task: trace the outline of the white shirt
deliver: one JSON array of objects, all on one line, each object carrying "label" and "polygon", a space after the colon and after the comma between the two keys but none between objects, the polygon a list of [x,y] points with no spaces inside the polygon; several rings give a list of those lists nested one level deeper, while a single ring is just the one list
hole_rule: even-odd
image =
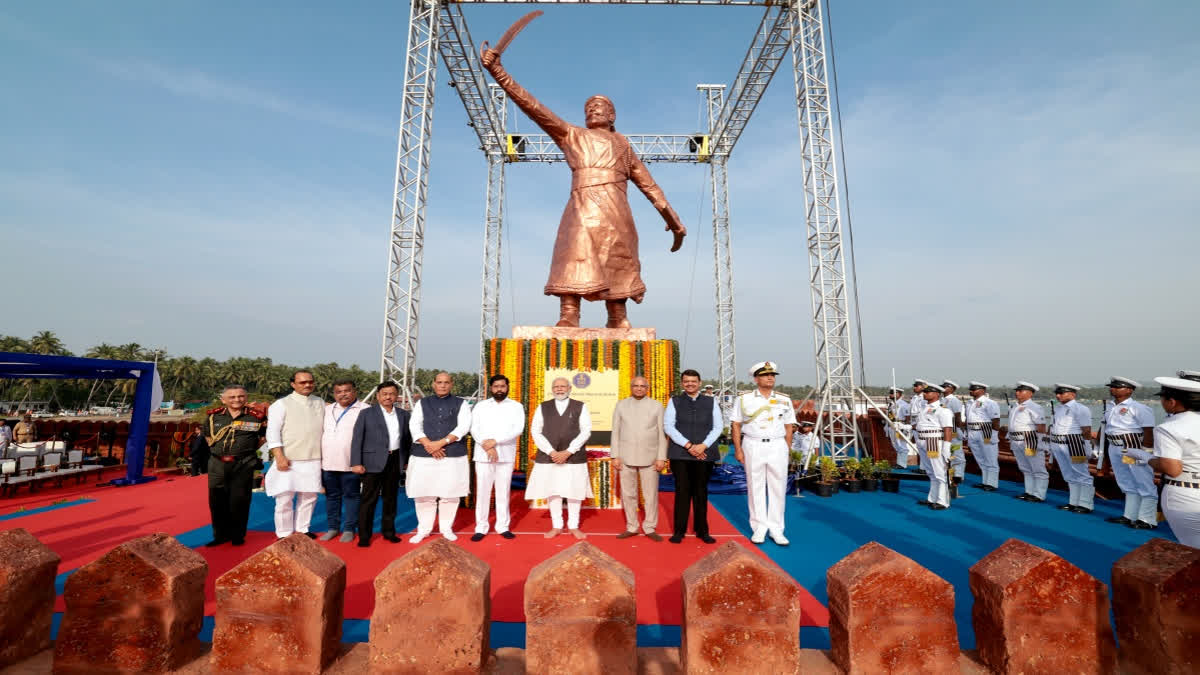
[{"label": "white shirt", "polygon": [[812,449],[815,436],[815,432],[804,433],[796,432],[793,435],[792,450],[807,454]]},{"label": "white shirt", "polygon": [[482,445],[483,441],[491,439],[496,441],[497,462],[515,462],[517,442],[525,426],[525,411],[522,404],[512,399],[507,398],[499,402],[489,398],[476,403],[471,413],[470,432],[475,441],[474,461],[481,462],[491,461]]},{"label": "white shirt", "polygon": [[[592,430],[590,412],[585,401],[582,405],[579,421],[580,432],[568,445],[567,451],[573,453],[583,448]],[[531,437],[538,449],[548,454],[556,451],[542,432],[544,423],[540,405],[536,408],[530,428]],[[560,415],[564,413],[571,399],[567,398],[562,400],[555,399],[554,403],[557,411]]]},{"label": "white shirt", "polygon": [[739,397],[733,408],[730,421],[742,424],[741,431],[746,436],[755,439],[781,439],[786,437],[786,425],[796,425],[795,412],[789,397],[773,391],[767,396],[763,396],[757,388],[751,392],[743,394]]},{"label": "white shirt", "polygon": [[[455,426],[448,435],[452,435],[461,440],[469,433],[471,422],[471,412],[470,407],[464,399],[459,409]],[[418,400],[412,409],[409,425],[414,443],[420,439],[427,437],[423,429],[423,417],[422,406]],[[443,440],[439,438],[432,438],[428,440],[436,441]]]},{"label": "white shirt", "polygon": [[380,408],[389,434],[389,453],[400,448],[401,432],[398,416],[395,407],[389,412]]},{"label": "white shirt", "polygon": [[906,414],[911,424],[915,424],[917,413],[925,404],[923,396],[923,392],[916,392],[914,391],[911,396]]},{"label": "white shirt", "polygon": [[966,404],[964,422],[984,423],[999,418],[999,408],[997,403],[986,395],[984,395]]},{"label": "white shirt", "polygon": [[349,471],[351,447],[354,426],[360,412],[370,406],[356,399],[349,407],[345,408],[336,403],[325,405],[322,441],[322,469],[328,471]]},{"label": "white shirt", "polygon": [[1072,400],[1067,403],[1059,406],[1055,410],[1054,419],[1049,433],[1056,435],[1080,434],[1083,427],[1091,427],[1091,411],[1076,400]]},{"label": "white shirt", "polygon": [[1200,479],[1200,413],[1193,411],[1187,411],[1170,416],[1154,429],[1154,454],[1159,457],[1180,460],[1183,464],[1183,472],[1175,479],[1192,482]]},{"label": "white shirt", "polygon": [[925,405],[917,410],[916,427],[919,431],[933,431],[953,427],[953,413],[943,405],[943,401],[939,400],[934,402],[925,402]]},{"label": "white shirt", "polygon": [[1037,426],[1045,423],[1043,408],[1038,404],[1030,400],[1023,403],[1018,403],[1009,409],[1009,429],[1014,432],[1025,431],[1036,431]]},{"label": "white shirt", "polygon": [[1129,398],[1120,403],[1113,402],[1108,405],[1104,415],[1104,422],[1106,426],[1106,433],[1111,434],[1134,433],[1142,433],[1145,428],[1151,428],[1155,426],[1154,414],[1148,406]]},{"label": "white shirt", "polygon": [[902,422],[909,416],[910,404],[904,398],[899,398],[891,402],[890,411],[895,419]]},{"label": "white shirt", "polygon": [[948,394],[943,399],[943,405],[953,413],[951,414],[960,415],[963,413],[964,406],[962,401],[955,394]]}]

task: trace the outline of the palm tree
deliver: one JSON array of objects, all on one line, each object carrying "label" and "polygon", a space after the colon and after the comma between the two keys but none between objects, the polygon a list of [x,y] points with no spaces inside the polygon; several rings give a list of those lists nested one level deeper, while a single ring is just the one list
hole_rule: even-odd
[{"label": "palm tree", "polygon": [[71,355],[63,343],[53,331],[40,331],[33,336],[29,342],[30,349],[34,353],[42,355]]}]

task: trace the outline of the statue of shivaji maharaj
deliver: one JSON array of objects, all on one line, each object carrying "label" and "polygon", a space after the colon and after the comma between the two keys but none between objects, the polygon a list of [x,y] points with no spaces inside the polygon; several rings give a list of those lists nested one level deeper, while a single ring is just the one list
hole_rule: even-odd
[{"label": "statue of shivaji maharaj", "polygon": [[677,251],[687,230],[625,137],[614,129],[615,107],[606,96],[596,95],[587,100],[584,107],[586,127],[575,126],[560,118],[514,81],[501,65],[500,54],[515,34],[541,12],[534,12],[515,24],[492,50],[484,44],[482,63],[515,104],[531,118],[561,148],[572,173],[571,192],[559,224],[545,294],[560,297],[559,327],[579,327],[581,299],[605,302],[608,315],[607,328],[630,328],[625,306],[629,298],[640,304],[646,291],[638,255],[638,236],[626,193],[628,181],[632,181],[661,214],[675,238],[671,251]]}]

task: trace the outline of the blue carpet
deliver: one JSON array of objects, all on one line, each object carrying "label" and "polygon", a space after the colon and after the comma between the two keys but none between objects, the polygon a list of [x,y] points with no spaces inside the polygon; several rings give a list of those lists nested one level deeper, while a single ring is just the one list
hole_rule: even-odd
[{"label": "blue carpet", "polygon": [[0,515],[0,522],[27,516],[74,506],[94,502],[94,499],[85,498],[77,499],[21,511],[14,511],[6,514]]},{"label": "blue carpet", "polygon": [[[933,511],[914,502],[927,496],[928,481],[903,480],[898,494],[878,492],[840,493],[826,499],[806,491],[801,497],[789,496],[785,511],[790,547],[779,547],[768,540],[763,551],[827,606],[826,569],[864,544],[874,540],[920,563],[955,586],[959,641],[964,649],[974,649],[975,639],[971,621],[972,596],[968,584],[969,567],[1012,537],[1054,552],[1110,586],[1112,563],[1155,536],[1175,540],[1165,522],[1152,532],[1104,522],[1105,517],[1122,515],[1123,501],[1096,500],[1095,512],[1085,516],[1055,509],[1068,500],[1065,492],[1051,491],[1046,502],[1039,505],[1012,498],[1024,490],[1015,483],[1001,482],[999,491],[989,493],[964,485],[948,511]],[[717,495],[709,499],[722,514],[749,538],[747,502],[745,496]],[[828,648],[828,629],[802,629],[801,638],[804,647]]]}]

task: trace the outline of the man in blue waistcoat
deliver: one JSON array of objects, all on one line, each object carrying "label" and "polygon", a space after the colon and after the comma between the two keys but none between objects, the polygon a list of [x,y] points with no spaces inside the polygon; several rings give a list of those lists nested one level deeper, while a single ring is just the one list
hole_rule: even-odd
[{"label": "man in blue waistcoat", "polygon": [[716,543],[709,533],[707,517],[707,487],[714,463],[720,457],[715,444],[722,430],[723,422],[720,409],[714,396],[700,396],[701,376],[696,370],[688,369],[681,373],[681,383],[684,393],[673,397],[668,403],[664,416],[664,429],[669,440],[668,457],[675,484],[674,527],[669,542],[680,543],[686,534],[689,514],[692,510],[693,531],[698,538],[709,544]]},{"label": "man in blue waistcoat", "polygon": [[436,517],[442,537],[452,541],[458,538],[452,530],[460,499],[469,493],[469,468],[465,438],[469,430],[471,421],[470,409],[465,400],[451,394],[452,380],[448,373],[442,371],[436,375],[433,385],[434,395],[423,397],[413,409],[410,424],[411,435],[414,440],[408,466],[406,487],[407,495],[414,499],[418,523],[418,531],[408,542],[416,544],[431,534]]}]

